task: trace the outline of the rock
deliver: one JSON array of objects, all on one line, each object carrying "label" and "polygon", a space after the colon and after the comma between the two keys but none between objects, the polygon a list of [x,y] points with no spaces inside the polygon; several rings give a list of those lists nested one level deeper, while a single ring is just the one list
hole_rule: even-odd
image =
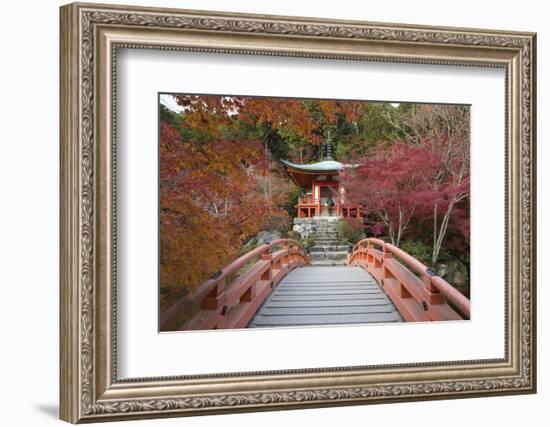
[{"label": "rock", "polygon": [[296,222],[296,219],[295,222],[293,226],[293,231],[295,231],[300,234],[301,238],[304,240],[312,233],[313,229],[313,224],[310,222]]},{"label": "rock", "polygon": [[294,218],[293,225],[293,230],[299,233],[304,241],[310,234],[314,234],[317,230],[329,224],[338,223],[338,217],[314,217],[312,218]]},{"label": "rock", "polygon": [[275,240],[281,239],[281,235],[280,233],[276,231],[271,231],[265,230],[259,232],[256,237],[257,242],[259,245],[262,244],[268,243]]},{"label": "rock", "polygon": [[436,273],[451,284],[464,295],[468,297],[470,296],[470,291],[469,274],[466,265],[457,259],[453,258],[444,263],[440,263],[436,264]]},{"label": "rock", "polygon": [[293,231],[294,231],[300,234],[301,238],[301,239],[305,240],[308,236],[309,234],[307,229],[305,225],[301,224],[294,224],[293,227]]}]

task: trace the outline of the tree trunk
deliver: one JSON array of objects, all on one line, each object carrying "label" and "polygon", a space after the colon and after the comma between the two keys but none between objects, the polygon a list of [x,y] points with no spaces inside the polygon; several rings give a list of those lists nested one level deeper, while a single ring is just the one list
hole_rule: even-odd
[{"label": "tree trunk", "polygon": [[394,228],[385,212],[383,213],[379,213],[379,215],[388,231],[391,242],[391,243],[395,245],[395,235]]},{"label": "tree trunk", "polygon": [[437,262],[439,255],[447,230],[452,211],[456,202],[457,202],[457,197],[453,196],[446,211],[444,216],[439,230],[433,230],[437,234],[437,238],[434,245],[434,249],[432,259],[432,264],[435,264]]},{"label": "tree trunk", "polygon": [[396,241],[394,244],[395,246],[399,246],[401,238],[403,231],[403,213],[401,209],[399,211],[398,227],[398,231]]},{"label": "tree trunk", "polygon": [[436,252],[437,240],[437,219],[438,209],[438,205],[437,201],[434,205],[434,211],[433,232],[433,238],[432,259],[432,265],[434,265],[437,260],[438,254],[439,251]]}]

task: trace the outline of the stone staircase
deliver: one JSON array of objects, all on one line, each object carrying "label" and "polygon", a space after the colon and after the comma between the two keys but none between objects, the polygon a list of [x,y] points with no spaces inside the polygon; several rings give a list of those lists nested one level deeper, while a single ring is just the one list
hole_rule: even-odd
[{"label": "stone staircase", "polygon": [[345,265],[348,253],[348,246],[340,243],[338,236],[337,221],[324,220],[320,218],[316,218],[311,234],[315,242],[314,246],[310,247],[310,255],[313,266],[338,266]]}]

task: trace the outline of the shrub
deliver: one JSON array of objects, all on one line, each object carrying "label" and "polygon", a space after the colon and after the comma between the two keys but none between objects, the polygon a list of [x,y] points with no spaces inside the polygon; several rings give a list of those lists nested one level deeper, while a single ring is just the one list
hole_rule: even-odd
[{"label": "shrub", "polygon": [[408,240],[401,243],[400,247],[401,249],[420,261],[427,266],[431,266],[432,254],[432,246],[420,241]]},{"label": "shrub", "polygon": [[287,236],[289,239],[293,239],[299,241],[300,243],[301,239],[301,234],[298,232],[294,230],[291,230],[287,232]]},{"label": "shrub", "polygon": [[[412,240],[408,240],[401,243],[400,248],[412,256],[420,261],[427,266],[433,267],[432,262],[432,246],[422,241]],[[450,258],[449,254],[443,247],[440,251],[438,262],[444,262]]]},{"label": "shrub", "polygon": [[258,242],[256,238],[251,238],[240,248],[236,256],[237,258],[253,250],[259,246]]},{"label": "shrub", "polygon": [[263,230],[276,231],[282,233],[286,233],[289,229],[291,227],[292,221],[286,212],[281,210],[274,210],[269,213],[265,219],[263,226]]},{"label": "shrub", "polygon": [[315,241],[313,235],[310,234],[305,240],[305,244],[309,246],[313,246],[315,245]]},{"label": "shrub", "polygon": [[352,244],[356,243],[365,237],[364,232],[362,221],[358,219],[352,218],[347,218],[342,220],[338,224],[338,231],[339,237],[341,241],[345,241]]}]

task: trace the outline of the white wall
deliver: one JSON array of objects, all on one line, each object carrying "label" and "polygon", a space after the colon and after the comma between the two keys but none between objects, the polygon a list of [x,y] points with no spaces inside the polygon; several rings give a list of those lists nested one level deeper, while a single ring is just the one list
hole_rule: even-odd
[{"label": "white wall", "polygon": [[[61,3],[55,0],[4,3],[2,10],[2,61],[0,85],[0,198],[2,205],[0,212],[0,321],[2,336],[0,355],[0,387],[2,410],[0,417],[5,425],[43,426],[57,424],[58,378],[58,137],[58,7]],[[545,363],[548,359],[550,339],[545,335],[549,319],[547,307],[550,295],[547,286],[550,270],[545,260],[550,252],[550,245],[542,236],[549,235],[550,196],[547,190],[550,172],[544,165],[550,161],[549,148],[541,142],[549,139],[550,126],[542,118],[550,116],[547,77],[550,73],[550,30],[545,19],[549,16],[540,0],[486,2],[465,0],[459,2],[391,0],[372,2],[322,0],[312,1],[281,0],[270,2],[235,0],[142,1],[134,0],[134,4],[174,7],[349,19],[534,31],[538,32],[538,82],[539,226],[539,388],[538,395],[504,397],[307,410],[258,413],[170,420],[130,422],[123,425],[163,425],[214,426],[219,424],[247,426],[306,425],[394,425],[404,421],[412,426],[456,426],[490,424],[502,426],[525,425],[544,425],[542,417],[548,414],[550,377]]]}]

